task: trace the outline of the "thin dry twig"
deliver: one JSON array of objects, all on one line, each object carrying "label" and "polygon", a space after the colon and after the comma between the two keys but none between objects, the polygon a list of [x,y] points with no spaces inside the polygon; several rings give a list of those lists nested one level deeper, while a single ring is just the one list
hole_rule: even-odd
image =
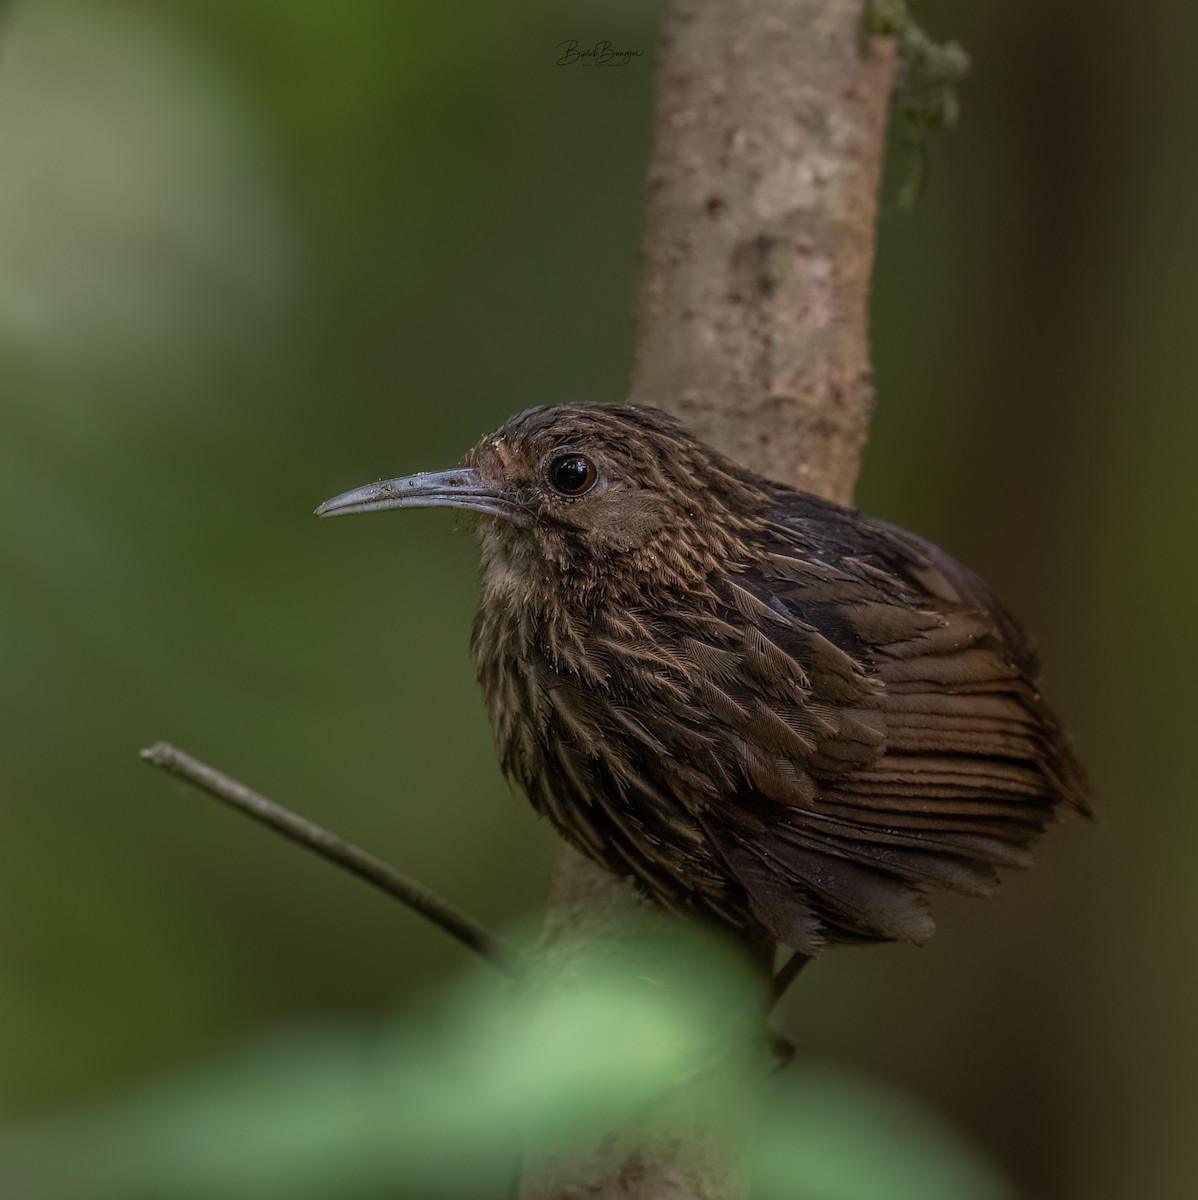
[{"label": "thin dry twig", "polygon": [[520,954],[454,905],[367,852],[168,743],[162,741],[140,751],[141,759],[192,785],[358,877],[418,913],[505,974],[516,975]]}]

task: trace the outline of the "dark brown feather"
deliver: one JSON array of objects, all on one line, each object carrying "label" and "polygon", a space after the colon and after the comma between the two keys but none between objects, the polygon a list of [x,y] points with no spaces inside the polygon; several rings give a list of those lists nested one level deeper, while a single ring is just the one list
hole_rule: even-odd
[{"label": "dark brown feather", "polygon": [[[1062,807],[1089,811],[1085,776],[1038,690],[1038,662],[1026,637],[985,583],[942,551],[905,531],[752,474],[702,445],[667,416],[644,407],[569,405],[526,412],[480,443],[467,461],[528,518],[481,517],[483,591],[473,645],[503,767],[571,842],[666,905],[698,911],[733,925],[763,924],[777,939],[809,955],[828,942],[901,938],[921,942],[934,931],[925,893],[937,886],[980,895],[992,890],[997,868],[1027,865],[1030,847]],[[544,473],[558,452],[585,454],[597,467],[601,486],[577,500],[556,495]]]}]

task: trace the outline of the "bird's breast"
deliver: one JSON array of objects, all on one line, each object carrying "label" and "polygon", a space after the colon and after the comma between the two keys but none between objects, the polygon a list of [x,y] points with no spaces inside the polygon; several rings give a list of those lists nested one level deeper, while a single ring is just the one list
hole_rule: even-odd
[{"label": "bird's breast", "polygon": [[724,908],[725,890],[712,861],[694,806],[705,749],[686,728],[686,712],[693,699],[684,667],[652,616],[635,610],[572,611],[564,604],[549,613],[532,604],[491,603],[499,597],[485,594],[476,625],[475,648],[479,674],[502,767],[568,840],[616,873],[634,876],[665,904],[719,910],[724,920],[734,919]]}]

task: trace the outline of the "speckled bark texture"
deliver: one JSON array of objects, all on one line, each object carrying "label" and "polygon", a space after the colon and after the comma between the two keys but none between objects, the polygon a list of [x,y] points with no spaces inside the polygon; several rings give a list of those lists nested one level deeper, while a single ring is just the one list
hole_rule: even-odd
[{"label": "speckled bark texture", "polygon": [[861,0],[679,0],[669,5],[658,75],[658,109],[649,190],[633,399],[669,408],[722,450],[766,474],[842,501],[850,498],[867,432],[872,397],[868,349],[868,300],[884,136],[893,68],[893,42],[863,37]]},{"label": "speckled bark texture", "polygon": [[[885,130],[894,66],[893,44],[863,36],[863,0],[668,0],[658,70],[655,140],[648,180],[648,206],[635,364],[630,399],[672,410],[708,442],[764,473],[845,502],[852,495],[872,404],[867,334],[868,298]],[[596,1131],[591,1154],[567,1160],[530,1145],[524,1159],[520,1200],[745,1200],[749,1189],[741,1161],[751,1122],[752,1096],[744,1096],[744,1128],[707,1120],[700,1107],[664,1126],[650,1120],[634,1135]],[[551,888],[550,917],[536,974],[568,973],[580,940],[598,946],[621,942],[639,903],[629,884],[563,847]]]}]

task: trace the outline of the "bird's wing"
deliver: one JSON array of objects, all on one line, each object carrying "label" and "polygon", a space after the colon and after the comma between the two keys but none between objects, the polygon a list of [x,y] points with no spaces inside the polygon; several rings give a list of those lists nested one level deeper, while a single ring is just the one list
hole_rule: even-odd
[{"label": "bird's wing", "polygon": [[1030,846],[1062,803],[1087,809],[1085,777],[1037,690],[1035,653],[1017,625],[981,580],[942,551],[906,532],[809,499],[796,511],[792,504],[767,530],[763,560],[720,581],[722,634],[687,649],[698,669],[697,690],[705,708],[723,722],[730,756],[742,781],[734,804],[708,804],[701,817],[711,841],[748,892],[755,914],[783,940],[799,949],[817,949],[811,917],[832,937],[925,939],[934,930],[922,892],[930,885],[983,894],[996,883],[995,867],[1026,865]]}]

